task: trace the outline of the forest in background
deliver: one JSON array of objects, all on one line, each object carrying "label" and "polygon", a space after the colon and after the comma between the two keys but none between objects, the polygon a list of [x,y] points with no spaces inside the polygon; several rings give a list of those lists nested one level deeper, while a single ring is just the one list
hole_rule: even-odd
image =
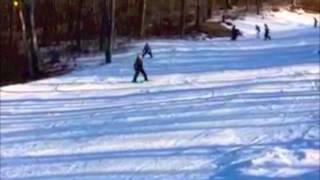
[{"label": "forest in background", "polygon": [[[151,37],[183,37],[192,33],[207,32],[207,28],[203,28],[206,23],[206,20],[212,17],[219,17],[223,14],[228,15],[228,11],[234,11],[235,9],[238,14],[251,12],[258,13],[264,9],[270,8],[275,11],[280,6],[292,6],[292,8],[303,8],[307,10],[320,11],[320,5],[318,0],[288,0],[284,1],[270,0],[0,0],[0,48],[1,84],[24,81],[28,79],[34,79],[46,76],[45,69],[45,60],[48,54],[44,49],[51,47],[61,47],[58,51],[63,56],[73,56],[76,54],[81,54],[95,52],[105,52],[106,59],[106,63],[112,63],[112,51],[121,47],[121,43],[129,41],[131,39],[139,39]],[[213,32],[211,36],[225,36],[229,32],[216,24],[211,28]],[[117,41],[120,39],[126,39],[123,41]],[[231,16],[227,18],[237,18]]]}]

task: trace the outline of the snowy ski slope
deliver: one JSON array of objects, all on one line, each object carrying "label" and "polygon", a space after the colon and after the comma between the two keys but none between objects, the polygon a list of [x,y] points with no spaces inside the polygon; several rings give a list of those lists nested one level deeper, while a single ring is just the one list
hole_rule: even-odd
[{"label": "snowy ski slope", "polygon": [[[255,39],[254,35],[248,35],[235,42],[231,42],[226,38],[203,41],[171,40],[153,40],[149,42],[154,49],[155,59],[145,59],[145,68],[152,81],[145,83],[132,84],[132,64],[137,51],[143,46],[143,42],[134,43],[134,48],[125,53],[117,54],[112,64],[93,68],[84,68],[67,75],[18,85],[1,87],[1,179],[37,179],[122,180],[159,180],[272,179],[318,179],[320,166],[319,83],[319,29],[312,29],[312,21],[302,26],[297,17],[289,21],[283,17],[282,26],[291,25],[292,29],[282,29],[278,21],[282,19],[277,16],[277,21],[268,19],[274,40],[266,42]],[[247,20],[237,22],[242,31],[251,30]],[[98,56],[91,58],[99,61],[104,57]],[[250,17],[250,23],[254,23],[256,17]]]}]

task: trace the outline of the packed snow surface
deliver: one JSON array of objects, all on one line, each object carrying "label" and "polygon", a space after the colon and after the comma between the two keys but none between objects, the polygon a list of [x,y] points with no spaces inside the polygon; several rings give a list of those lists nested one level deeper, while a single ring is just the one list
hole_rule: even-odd
[{"label": "packed snow surface", "polygon": [[[137,52],[141,51],[144,42],[132,43],[133,48],[125,52],[116,54],[112,64],[92,68],[85,67],[67,75],[18,85],[1,87],[1,179],[68,179],[91,180],[100,179],[107,180],[169,180],[262,179],[319,179],[320,158],[319,99],[319,29],[312,28],[312,22],[298,28],[290,21],[290,28],[285,30],[272,29],[282,20],[285,27],[289,21],[279,18],[277,22],[269,21],[273,40],[267,41],[256,39],[254,35],[247,35],[232,43],[228,37],[204,41],[170,40],[149,40],[156,58],[145,58],[145,67],[151,81],[135,84],[131,83],[133,72],[132,65]],[[253,29],[255,17],[250,19],[237,22],[240,28],[251,23]],[[96,56],[91,61],[101,61],[104,56]]]}]

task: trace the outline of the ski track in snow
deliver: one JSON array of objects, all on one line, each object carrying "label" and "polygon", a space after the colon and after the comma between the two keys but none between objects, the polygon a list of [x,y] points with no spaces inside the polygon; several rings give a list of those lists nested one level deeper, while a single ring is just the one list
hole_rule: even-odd
[{"label": "ski track in snow", "polygon": [[[319,54],[318,30],[309,28],[301,28],[297,30],[274,32],[272,41],[264,42],[251,36],[247,36],[234,43],[225,38],[205,41],[164,40],[150,40],[155,55],[154,59],[145,58],[145,68],[152,81],[145,83],[131,84],[132,66],[135,54],[144,45],[138,41],[132,51],[115,55],[113,64],[93,68],[84,68],[66,75],[19,85],[1,87],[1,179],[59,179],[158,180],[162,179],[171,180],[258,179],[319,179],[320,157],[319,103],[320,99]],[[104,57],[98,56],[94,58],[98,61]]]}]

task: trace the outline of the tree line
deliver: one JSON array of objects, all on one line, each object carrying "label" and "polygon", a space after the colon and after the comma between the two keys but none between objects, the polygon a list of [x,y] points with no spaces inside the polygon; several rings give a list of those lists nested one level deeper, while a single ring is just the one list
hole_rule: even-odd
[{"label": "tree line", "polygon": [[[1,65],[6,67],[0,70],[7,69],[7,68],[16,54],[21,54],[20,58],[26,59],[24,67],[28,67],[26,73],[31,77],[37,76],[43,69],[43,64],[42,57],[39,50],[39,46],[42,47],[58,45],[62,42],[71,42],[69,51],[76,52],[81,52],[85,42],[94,40],[99,50],[105,52],[105,63],[112,63],[112,52],[117,36],[133,38],[143,38],[151,35],[155,36],[172,34],[176,35],[183,36],[190,27],[197,29],[203,23],[208,19],[212,17],[214,12],[219,11],[227,11],[235,6],[242,7],[246,10],[253,10],[259,14],[263,4],[270,2],[267,0],[156,0],[89,0],[0,0],[0,9],[1,12],[0,19],[1,24],[0,29]],[[289,0],[284,3],[289,3],[293,6],[297,6],[300,0]],[[5,51],[8,53],[1,53],[1,51]]]}]

